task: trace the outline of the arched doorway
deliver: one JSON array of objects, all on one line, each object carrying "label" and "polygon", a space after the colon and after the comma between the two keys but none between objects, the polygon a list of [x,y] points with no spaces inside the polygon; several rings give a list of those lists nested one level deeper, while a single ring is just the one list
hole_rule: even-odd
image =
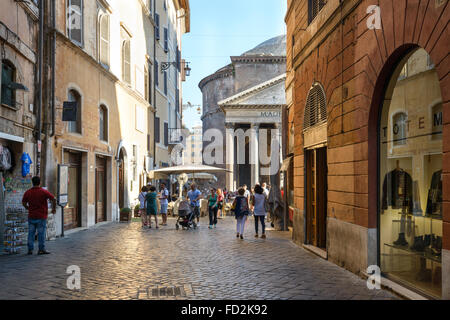
[{"label": "arched doorway", "polygon": [[122,147],[121,147],[119,152],[118,163],[118,192],[119,210],[128,206],[127,201],[127,172],[126,168],[127,160],[126,150]]},{"label": "arched doorway", "polygon": [[423,294],[438,298],[442,297],[442,238],[443,234],[442,211],[443,122],[442,98],[439,80],[434,64],[426,51],[420,48],[410,48],[403,51],[404,56],[400,57],[395,69],[388,79],[378,119],[378,173],[378,234],[379,262],[383,274],[392,279]]},{"label": "arched doorway", "polygon": [[328,189],[327,156],[327,121],[326,98],[325,91],[320,83],[315,82],[309,90],[308,96],[305,108],[303,136],[304,136],[305,178],[305,206],[306,244],[313,246],[326,251],[327,221],[327,193]]}]

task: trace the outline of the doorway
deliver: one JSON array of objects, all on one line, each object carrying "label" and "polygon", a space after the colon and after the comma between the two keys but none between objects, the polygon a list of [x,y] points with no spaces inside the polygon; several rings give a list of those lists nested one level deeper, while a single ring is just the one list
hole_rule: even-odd
[{"label": "doorway", "polygon": [[125,159],[123,151],[123,147],[120,151],[119,158],[119,164],[118,162],[119,168],[118,172],[119,178],[119,209],[121,209],[125,207],[125,184],[124,186],[125,178]]},{"label": "doorway", "polygon": [[97,155],[96,160],[96,165],[95,178],[96,176],[95,185],[95,201],[96,223],[103,222],[107,220],[106,215],[106,159]]},{"label": "doorway", "polygon": [[306,235],[306,240],[307,244],[326,250],[326,234],[327,212],[327,147],[323,147],[317,149],[305,150],[306,172]]},{"label": "doorway", "polygon": [[67,166],[68,164],[68,202],[67,206],[64,210],[64,230],[68,230],[76,228],[81,227],[81,162],[82,154],[79,152],[68,151],[64,151],[64,161]]}]

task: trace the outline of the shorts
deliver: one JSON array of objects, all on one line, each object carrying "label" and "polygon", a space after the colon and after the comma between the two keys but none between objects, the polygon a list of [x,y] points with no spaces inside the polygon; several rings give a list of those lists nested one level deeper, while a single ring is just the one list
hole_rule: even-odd
[{"label": "shorts", "polygon": [[160,208],[161,206],[160,213],[166,215],[167,213],[168,208],[168,204],[162,204],[161,203]]},{"label": "shorts", "polygon": [[223,208],[223,204],[221,203],[222,202],[218,203],[218,208],[219,210]]},{"label": "shorts", "polygon": [[200,208],[197,206],[191,206],[191,211],[193,212],[193,216],[196,217],[200,217]]}]

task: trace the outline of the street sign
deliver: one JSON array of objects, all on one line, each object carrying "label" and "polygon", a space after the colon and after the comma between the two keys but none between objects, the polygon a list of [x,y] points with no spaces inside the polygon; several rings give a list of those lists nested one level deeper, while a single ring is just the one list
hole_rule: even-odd
[{"label": "street sign", "polygon": [[63,103],[63,110],[62,121],[77,121],[77,108],[78,106],[76,101],[72,102],[66,101],[64,102]]}]

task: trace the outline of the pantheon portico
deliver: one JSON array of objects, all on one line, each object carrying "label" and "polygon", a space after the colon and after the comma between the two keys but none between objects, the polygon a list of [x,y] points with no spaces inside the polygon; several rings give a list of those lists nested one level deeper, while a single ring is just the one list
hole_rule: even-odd
[{"label": "pantheon portico", "polygon": [[[270,176],[274,170],[278,171],[281,161],[281,124],[282,120],[281,113],[283,107],[286,103],[285,94],[285,87],[286,73],[276,77],[221,101],[217,103],[225,115],[226,138],[225,155],[228,172],[226,178],[226,186],[228,190],[234,190],[245,184],[252,187],[257,183],[270,182]],[[272,153],[272,146],[278,147],[278,156],[275,160],[276,153]],[[261,143],[267,144],[266,155]],[[277,140],[278,144],[273,144],[273,139]],[[272,163],[273,168],[271,173],[269,168]],[[274,161],[280,162],[274,165]]]}]

